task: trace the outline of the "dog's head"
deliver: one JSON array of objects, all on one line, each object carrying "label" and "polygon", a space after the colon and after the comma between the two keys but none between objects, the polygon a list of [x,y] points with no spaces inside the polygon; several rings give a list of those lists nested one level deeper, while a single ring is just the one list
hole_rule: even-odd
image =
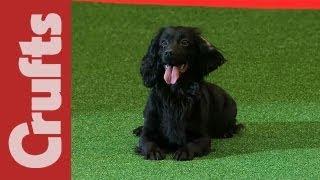
[{"label": "dog's head", "polygon": [[223,55],[210,43],[202,37],[198,29],[191,27],[183,27],[180,26],[176,27],[171,27],[161,28],[151,43],[146,54],[142,60],[141,68],[140,70],[144,83],[148,87],[152,87],[159,82],[164,82],[169,85],[175,84],[184,79],[198,81],[211,72],[216,69],[225,62]]}]

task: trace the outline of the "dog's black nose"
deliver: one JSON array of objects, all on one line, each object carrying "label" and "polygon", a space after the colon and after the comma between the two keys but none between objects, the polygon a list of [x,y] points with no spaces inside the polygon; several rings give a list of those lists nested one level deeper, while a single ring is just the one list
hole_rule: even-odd
[{"label": "dog's black nose", "polygon": [[164,52],[166,57],[169,57],[173,55],[173,51],[171,50],[167,50]]}]

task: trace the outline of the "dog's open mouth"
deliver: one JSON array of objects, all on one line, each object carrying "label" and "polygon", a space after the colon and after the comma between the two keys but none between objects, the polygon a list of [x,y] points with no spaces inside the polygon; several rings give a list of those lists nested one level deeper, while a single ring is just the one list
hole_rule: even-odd
[{"label": "dog's open mouth", "polygon": [[167,84],[175,84],[178,79],[179,79],[180,75],[186,71],[188,67],[188,65],[187,64],[183,64],[178,66],[171,66],[166,64],[165,66],[164,64],[165,71],[164,75],[164,79]]}]

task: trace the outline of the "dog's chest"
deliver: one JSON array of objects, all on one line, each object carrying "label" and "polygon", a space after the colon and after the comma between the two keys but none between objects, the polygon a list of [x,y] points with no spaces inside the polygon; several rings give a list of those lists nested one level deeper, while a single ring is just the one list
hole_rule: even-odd
[{"label": "dog's chest", "polygon": [[197,83],[193,83],[188,86],[184,88],[162,88],[158,89],[158,93],[160,101],[159,105],[162,113],[161,118],[161,128],[163,135],[167,138],[169,142],[175,144],[182,145],[186,143],[186,130],[187,124],[193,109],[193,107],[198,98],[199,86]]},{"label": "dog's chest", "polygon": [[185,144],[186,140],[186,135],[185,131],[188,119],[189,113],[191,112],[192,106],[192,102],[186,97],[180,97],[174,96],[163,99],[162,106],[162,119],[161,123],[162,131],[164,135],[168,140],[171,143],[181,145]]}]

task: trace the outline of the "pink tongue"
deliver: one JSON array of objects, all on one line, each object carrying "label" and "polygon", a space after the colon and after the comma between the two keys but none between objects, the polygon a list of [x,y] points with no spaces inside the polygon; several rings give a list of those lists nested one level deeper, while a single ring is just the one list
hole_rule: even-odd
[{"label": "pink tongue", "polygon": [[167,84],[175,84],[178,79],[180,74],[179,75],[179,71],[177,67],[175,66],[172,67],[174,68],[170,67],[169,67],[165,70],[164,79],[165,80]]}]

